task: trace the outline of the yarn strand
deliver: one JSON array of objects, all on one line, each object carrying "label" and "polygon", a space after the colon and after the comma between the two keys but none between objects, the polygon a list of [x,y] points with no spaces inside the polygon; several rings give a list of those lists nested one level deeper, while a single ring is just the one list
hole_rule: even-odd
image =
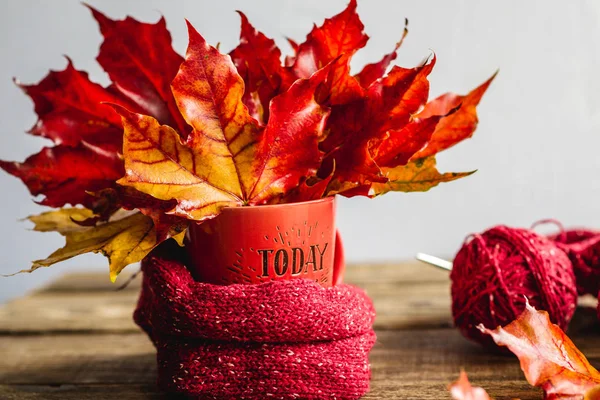
[{"label": "yarn strand", "polygon": [[535,308],[548,311],[552,321],[565,330],[576,308],[577,294],[573,267],[567,255],[551,240],[530,230],[496,226],[482,233],[468,236],[453,262],[453,268],[451,273],[452,311],[455,324],[467,338],[494,347],[496,347],[487,335],[483,335],[476,327],[480,322],[489,328],[504,326],[512,321],[524,310],[526,297]]}]

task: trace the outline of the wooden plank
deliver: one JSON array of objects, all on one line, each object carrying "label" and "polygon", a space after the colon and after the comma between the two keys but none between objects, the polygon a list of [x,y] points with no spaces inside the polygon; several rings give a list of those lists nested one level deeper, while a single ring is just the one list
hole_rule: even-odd
[{"label": "wooden plank", "polygon": [[[133,292],[110,293],[106,292],[94,292],[84,295],[74,292],[44,293],[15,300],[0,309],[0,334],[44,334],[66,332],[93,332],[118,333],[137,332],[138,330],[132,319],[132,313],[137,300],[137,293]],[[376,329],[407,329],[445,327],[451,326],[449,293],[447,284],[434,283],[418,286],[400,283],[394,284],[364,284],[366,290],[373,299],[377,312]]]},{"label": "wooden plank", "polygon": [[[129,333],[139,331],[132,320],[132,311],[136,304],[139,286],[134,290],[134,286],[122,291],[116,291],[103,274],[73,274],[65,277],[50,285],[47,289],[39,291],[30,296],[14,300],[0,308],[0,334],[43,334],[65,332],[84,332]],[[362,265],[348,268],[347,282],[363,287],[372,298],[378,314],[375,328],[382,329],[403,329],[445,327],[451,327],[449,285],[447,274],[422,264],[407,263],[392,265]]]},{"label": "wooden plank", "polygon": [[118,291],[123,292],[137,292],[141,286],[141,274],[138,274],[136,278],[131,281],[128,285],[119,290],[139,269],[130,266],[131,270],[127,270],[121,273],[115,283],[110,282],[108,271],[106,273],[88,272],[69,273],[52,282],[38,291],[44,293],[56,293],[73,292],[78,293],[83,292],[87,293],[94,292],[114,292]]},{"label": "wooden plank", "polygon": [[[345,280],[349,283],[361,285],[370,282],[419,282],[448,282],[448,272],[439,270],[425,264],[413,261],[399,263],[373,263],[351,264],[347,266]],[[106,291],[113,292],[129,279],[136,270],[134,266],[119,275],[118,281],[114,284],[109,281],[108,274],[96,273],[71,273],[64,276],[41,289],[42,292],[77,292]],[[128,291],[138,291],[142,279],[140,275],[123,290]]]},{"label": "wooden plank", "polygon": [[31,384],[55,385],[64,384],[116,384],[134,383],[153,384],[156,372],[155,350],[148,338],[141,333],[115,335],[109,334],[94,335],[86,334],[76,334],[37,336],[0,336],[0,383],[23,385]]},{"label": "wooden plank", "polygon": [[440,282],[445,283],[449,281],[449,273],[447,272],[417,261],[409,261],[405,262],[368,264],[351,264],[346,268],[345,282],[362,286],[363,283],[395,283],[399,282],[416,284],[425,283]]},{"label": "wooden plank", "polygon": [[137,292],[101,292],[95,291],[90,293],[68,292],[40,292],[30,296],[17,299],[0,308],[0,334],[23,334],[69,332],[137,332],[138,330],[132,319],[132,314],[137,298]]},{"label": "wooden plank", "polygon": [[[149,394],[158,396],[158,391],[154,387],[156,369],[154,348],[143,334],[95,335],[68,334],[48,336],[0,336],[0,352],[3,356],[0,360],[0,398],[51,399],[87,399],[94,395],[99,396],[110,388],[122,398],[140,399]],[[373,373],[371,393],[365,399],[448,399],[446,385],[456,379],[461,367],[465,368],[473,382],[484,387],[498,399],[518,397],[523,400],[539,398],[539,392],[529,387],[523,378],[518,362],[514,357],[491,354],[478,346],[467,341],[455,330],[449,329],[378,332],[378,341],[371,355]],[[576,337],[576,342],[596,364],[600,359],[600,350],[597,345],[598,337]]]},{"label": "wooden plank", "polygon": [[[133,333],[139,330],[132,320],[132,312],[137,301],[137,290],[118,291],[110,290],[87,290],[96,282],[102,282],[101,275],[80,275],[70,282],[83,284],[84,292],[52,289],[38,292],[31,296],[15,300],[0,308],[0,334],[42,334],[66,332],[119,333]],[[393,270],[394,266],[366,267],[351,268],[348,274],[348,280],[364,288],[373,300],[377,312],[376,329],[413,329],[446,328],[453,326],[450,311],[450,282],[446,279],[439,279],[440,275],[445,278],[443,271],[432,270],[426,267],[426,280],[419,282],[415,280],[422,278],[420,265],[407,264],[396,266],[395,279],[387,271]],[[595,308],[597,300],[589,296],[581,299],[580,304]],[[375,273],[379,278],[367,278],[371,272]],[[404,281],[403,276],[409,276],[408,280]]]},{"label": "wooden plank", "polygon": [[[132,286],[118,293],[102,274],[79,274],[62,279],[48,288],[25,298],[16,300],[0,309],[0,399],[59,399],[64,400],[109,398],[130,399],[154,399],[171,398],[159,393],[154,385],[156,370],[155,351],[151,344],[132,322],[131,315],[139,287]],[[373,374],[371,393],[364,399],[447,399],[447,384],[456,379],[461,367],[466,369],[472,382],[487,389],[496,400],[517,398],[524,400],[540,398],[540,392],[526,384],[515,357],[492,354],[462,338],[456,330],[451,329],[449,283],[446,273],[419,264],[407,263],[398,265],[361,265],[348,268],[347,281],[364,287],[373,299],[378,312],[378,341],[371,355]],[[575,342],[595,366],[600,365],[600,332],[594,308],[578,308],[569,332]],[[595,299],[585,298],[585,305],[595,307]]]},{"label": "wooden plank", "polygon": [[[0,399],[5,400],[89,400],[108,399],[131,400],[146,400],[182,398],[160,393],[154,386],[131,384],[109,385],[66,385],[54,386],[32,385],[0,385]],[[437,400],[450,399],[445,384],[425,382],[414,383],[400,382],[390,386],[380,385],[372,388],[371,392],[364,396],[362,400],[405,400],[409,399],[422,400]],[[513,400],[517,398],[524,400],[538,400],[542,397],[540,391],[530,388],[522,381],[503,380],[499,381],[489,381],[483,380],[476,383],[484,387],[496,386],[492,393],[495,400]]]},{"label": "wooden plank", "polygon": [[173,397],[159,392],[154,385],[140,385],[136,384],[132,385],[125,384],[115,385],[55,385],[51,386],[45,385],[0,385],[0,399],[5,400],[92,400],[107,399],[130,400],[163,400],[172,399]]}]

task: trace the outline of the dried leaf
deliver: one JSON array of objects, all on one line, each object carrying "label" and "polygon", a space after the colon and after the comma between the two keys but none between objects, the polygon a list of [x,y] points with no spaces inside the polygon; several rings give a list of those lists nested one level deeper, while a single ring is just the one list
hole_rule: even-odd
[{"label": "dried leaf", "polygon": [[406,165],[411,158],[428,143],[442,116],[433,116],[426,118],[416,118],[398,130],[392,130],[388,131],[378,147],[374,146],[371,153],[373,158],[378,165],[383,168],[393,168],[399,166]]},{"label": "dried leaf", "polygon": [[363,31],[364,27],[356,11],[357,4],[355,0],[351,0],[349,4],[345,10],[333,17],[325,20],[321,27],[314,26],[304,42],[299,45],[295,57],[295,62],[292,68],[297,77],[303,78],[307,78],[315,72],[343,54],[350,54],[365,46],[368,40],[368,36]]},{"label": "dried leaf", "polygon": [[64,234],[74,231],[81,231],[86,229],[76,222],[93,218],[94,213],[88,209],[82,208],[66,208],[59,211],[53,211],[47,212],[37,215],[29,216],[27,219],[35,224],[33,230],[41,232],[56,232]]},{"label": "dried leaf", "polygon": [[323,134],[324,126],[329,115],[329,109],[316,101],[315,97],[317,89],[329,74],[329,68],[325,67],[314,74],[308,79],[302,79],[297,81],[285,92],[273,99],[270,106],[270,117],[267,125],[260,133],[257,143],[253,166],[248,172],[253,178],[254,186],[248,197],[248,204],[263,204],[273,197],[287,192],[299,184],[306,177],[315,175],[322,162],[323,154],[319,149],[319,141]]},{"label": "dried leaf", "polygon": [[[117,214],[109,221],[93,227],[85,227],[73,222],[73,218],[85,217],[90,218],[94,215],[88,210],[82,209],[62,209],[55,211],[48,212],[28,218],[35,223],[34,230],[43,231],[55,231],[66,237],[66,243],[64,247],[55,251],[45,259],[34,261],[31,269],[18,271],[18,273],[31,272],[42,267],[47,267],[58,262],[66,260],[78,255],[91,252],[104,254],[110,261],[110,278],[114,282],[117,276],[125,266],[139,261],[158,244],[152,220],[148,217],[138,212],[121,212]],[[181,232],[174,232],[175,236]]]},{"label": "dried leaf", "polygon": [[[389,131],[400,131],[411,121],[412,115],[424,105],[427,99],[429,87],[427,78],[435,63],[435,59],[413,69],[394,67],[388,76],[372,85],[361,100],[333,107],[328,123],[329,129],[327,138],[321,143],[321,147],[328,155],[322,168],[329,169],[332,161],[336,163],[336,170],[329,189],[328,194],[340,193],[373,182],[386,182],[387,180],[374,158],[381,146],[388,140],[397,137]],[[423,145],[413,146],[418,151]]]},{"label": "dried leaf", "polygon": [[146,114],[154,117],[163,124],[167,124],[175,128],[182,134],[186,134],[189,130],[178,110],[171,92],[170,84],[176,75],[183,60],[172,48],[170,34],[166,27],[166,23],[162,16],[156,24],[142,23],[130,17],[119,21],[111,19],[90,6],[88,6],[99,25],[101,33],[104,37],[97,60],[120,92],[129,97]]},{"label": "dried leaf", "polygon": [[375,121],[381,130],[392,129],[399,129],[411,120],[413,115],[427,102],[429,87],[428,77],[437,62],[434,56],[420,66],[408,69],[399,67],[394,67],[387,76],[369,87],[369,107],[370,119]]},{"label": "dried leaf", "polygon": [[[482,97],[497,74],[497,72],[485,82],[465,96],[457,95],[453,93],[448,93],[443,95],[428,103],[423,110],[418,115],[419,118],[425,118],[433,116],[448,115],[441,120],[432,136],[430,141],[425,148],[415,155],[415,158],[422,158],[434,155],[441,151],[451,147],[460,142],[472,136],[478,124],[478,120],[476,108]],[[457,108],[456,112],[446,115],[452,110]]]},{"label": "dried leaf", "polygon": [[479,387],[473,387],[469,381],[467,375],[465,371],[461,371],[459,379],[455,382],[449,386],[449,390],[453,399],[458,400],[491,400],[488,394],[483,388]]},{"label": "dried leaf", "polygon": [[123,175],[123,165],[119,157],[79,145],[73,148],[65,146],[58,146],[51,148],[45,148],[37,154],[31,156],[21,163],[15,162],[0,161],[0,168],[19,178],[25,183],[32,195],[43,195],[46,197],[39,204],[54,207],[61,207],[66,204],[90,206],[94,203],[94,197],[87,193],[98,191],[115,185],[115,181]]},{"label": "dried leaf", "polygon": [[157,239],[159,243],[180,232],[184,232],[187,228],[189,223],[187,219],[172,215],[164,214],[175,206],[177,202],[173,200],[167,201],[159,200],[145,193],[139,191],[132,187],[120,186],[113,188],[109,188],[94,194],[97,199],[92,209],[96,216],[88,220],[95,222],[107,220],[113,214],[120,209],[131,210],[138,210],[143,214],[151,218],[155,227]]},{"label": "dried leaf", "polygon": [[332,61],[327,78],[319,89],[319,93],[317,97],[319,103],[329,106],[334,106],[346,104],[355,101],[359,101],[363,99],[366,93],[356,78],[350,74],[350,60],[353,54],[344,54]]},{"label": "dried leaf", "polygon": [[391,53],[384,55],[382,59],[378,62],[366,65],[356,76],[356,78],[364,88],[367,88],[376,80],[383,77],[392,61],[394,61],[397,57],[397,53],[408,33],[408,19],[405,19],[405,25],[402,37],[399,42],[397,42],[394,49]]},{"label": "dried leaf", "polygon": [[244,13],[238,11],[241,18],[241,24],[240,43],[230,54],[239,74],[244,78],[246,94],[257,93],[260,107],[256,106],[253,97],[249,95],[245,97],[245,104],[252,110],[257,110],[251,114],[256,119],[265,123],[268,119],[268,110],[271,99],[288,88],[294,82],[294,77],[291,71],[283,67],[281,63],[281,52],[273,40],[267,37],[252,26]]},{"label": "dried leaf", "polygon": [[444,182],[448,182],[468,176],[476,171],[455,173],[439,173],[436,167],[436,161],[434,157],[430,157],[411,161],[406,165],[393,168],[382,168],[382,170],[389,181],[384,183],[373,183],[368,192],[369,197],[377,196],[391,191],[412,192],[421,192],[426,191]]},{"label": "dried leaf", "polygon": [[39,84],[29,85],[18,84],[33,101],[39,120],[29,132],[35,135],[46,137],[52,140],[55,144],[75,147],[83,143],[89,146],[94,146],[113,153],[120,152],[122,145],[122,128],[119,117],[108,107],[101,102],[109,102],[135,109],[135,105],[123,96],[113,90],[104,88],[90,81],[86,73],[75,69],[70,59],[64,71],[51,71]]},{"label": "dried leaf", "polygon": [[269,123],[263,128],[251,117],[242,102],[244,86],[229,57],[220,53],[212,47],[189,25],[190,42],[185,62],[173,83],[173,92],[183,115],[193,129],[186,142],[182,142],[174,130],[166,125],[162,126],[153,118],[118,109],[122,116],[125,129],[124,151],[126,176],[118,183],[131,186],[158,199],[165,200],[176,199],[178,204],[168,212],[199,221],[214,217],[224,207],[261,204],[278,195],[286,192],[298,184],[303,177],[314,174],[321,161],[318,143],[328,111],[314,100],[314,91],[328,73],[326,69],[319,71],[307,80],[298,80],[288,91],[271,101]]},{"label": "dried leaf", "polygon": [[325,197],[328,185],[333,177],[333,170],[324,180],[317,177],[311,177],[304,180],[301,184],[294,188],[283,196],[275,198],[271,203],[273,204],[284,203],[290,203],[315,200]]},{"label": "dried leaf", "polygon": [[119,110],[123,118],[125,129],[124,155],[125,159],[126,176],[117,182],[122,185],[127,185],[161,200],[177,200],[178,204],[168,211],[182,216],[200,221],[216,215],[222,207],[240,205],[241,201],[225,187],[218,186],[215,177],[209,175],[211,165],[207,163],[189,147],[182,143],[176,131],[165,125],[161,125],[151,117],[130,113],[125,110]]},{"label": "dried leaf", "polygon": [[590,364],[586,358],[575,346],[566,334],[556,325],[551,323],[546,311],[538,311],[527,302],[524,311],[516,320],[504,327],[499,327],[494,330],[488,329],[480,325],[479,329],[485,334],[489,334],[498,345],[505,346],[519,358],[522,369],[528,382],[532,385],[544,389],[544,399],[582,399],[587,392],[586,399],[598,399],[597,395],[600,382],[600,373]]}]

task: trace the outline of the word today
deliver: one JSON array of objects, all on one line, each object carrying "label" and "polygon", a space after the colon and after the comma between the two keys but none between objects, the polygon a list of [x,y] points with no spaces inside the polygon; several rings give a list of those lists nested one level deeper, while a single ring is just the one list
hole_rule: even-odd
[{"label": "word today", "polygon": [[291,275],[296,276],[308,272],[310,267],[315,272],[323,269],[323,260],[329,244],[325,243],[322,249],[318,244],[312,245],[308,249],[303,249],[299,247],[293,247],[288,249],[282,248],[275,251],[274,249],[258,249],[257,251],[262,257],[262,277],[270,277],[269,270],[273,270],[277,276],[281,276],[286,275],[291,267]]}]

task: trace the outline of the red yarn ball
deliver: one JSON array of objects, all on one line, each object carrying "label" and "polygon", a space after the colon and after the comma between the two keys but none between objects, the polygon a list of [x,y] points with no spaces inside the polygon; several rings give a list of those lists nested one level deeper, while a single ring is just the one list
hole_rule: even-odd
[{"label": "red yarn ball", "polygon": [[590,294],[597,297],[600,289],[600,232],[591,230],[578,229],[566,230],[550,237],[559,248],[565,252],[571,261],[574,269],[578,293],[581,295]]},{"label": "red yarn ball", "polygon": [[481,333],[477,328],[478,323],[490,328],[508,325],[525,309],[526,297],[536,309],[548,311],[551,320],[565,330],[576,308],[577,294],[574,275],[571,263],[565,253],[556,247],[554,242],[530,230],[497,226],[481,234],[474,235],[463,246],[455,257],[451,274],[452,311],[455,324],[465,337],[485,345],[495,346],[489,336]]}]

